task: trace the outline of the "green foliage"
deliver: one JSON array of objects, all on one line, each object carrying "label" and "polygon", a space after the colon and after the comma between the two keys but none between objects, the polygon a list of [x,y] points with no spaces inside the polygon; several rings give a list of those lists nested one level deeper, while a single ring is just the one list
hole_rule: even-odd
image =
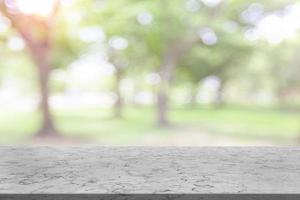
[{"label": "green foliage", "polygon": [[[113,64],[116,73],[112,73],[101,79],[103,88],[97,85],[95,90],[102,89],[106,94],[112,88],[114,75],[121,74],[119,85],[113,88],[121,88],[122,79],[130,78],[141,93],[146,93],[152,95],[160,89],[163,81],[162,71],[167,59],[173,59],[174,70],[166,70],[170,75],[176,95],[170,97],[171,102],[177,96],[184,96],[182,91],[185,86],[190,85],[197,86],[193,92],[198,93],[198,83],[202,81],[209,76],[217,76],[221,82],[226,82],[229,91],[237,91],[229,101],[237,102],[241,99],[246,99],[243,103],[251,104],[260,103],[259,94],[270,99],[267,104],[271,105],[275,104],[277,98],[279,103],[298,105],[300,97],[300,59],[299,55],[300,47],[300,38],[299,33],[280,42],[276,43],[269,42],[261,36],[251,37],[262,18],[271,14],[281,17],[288,11],[289,6],[298,4],[293,0],[224,0],[215,5],[210,5],[204,0],[74,0],[72,4],[62,6],[54,25],[51,61],[54,69],[63,70],[67,73],[70,65],[91,53],[95,54],[99,53],[100,58]],[[296,136],[298,129],[298,114],[282,113],[275,110],[268,111],[264,110],[257,111],[240,109],[230,107],[223,110],[204,109],[194,110],[172,110],[170,116],[177,124],[188,123],[189,127],[219,135],[231,135],[243,138],[259,138],[269,137],[275,140],[285,139],[290,141]],[[90,134],[90,137],[111,139],[107,132],[113,133],[123,140],[130,140],[133,135],[148,134],[152,131],[159,133],[164,132],[153,127],[153,111],[149,109],[141,110],[129,109],[128,121],[110,121],[106,123],[100,123],[102,117],[109,115],[110,111],[95,111],[57,111],[56,115],[59,128],[67,134],[81,136]],[[0,87],[6,80],[10,88],[10,76],[16,82],[20,82],[22,90],[31,94],[39,88],[35,81],[37,74],[26,48],[19,50],[13,50],[8,47],[9,39],[16,36],[16,32],[12,26],[8,30],[0,32]],[[5,112],[0,121],[0,132],[11,132],[16,139],[25,136],[27,132],[32,132],[38,125],[38,116],[32,116],[25,124],[27,114],[17,114],[15,119],[13,114],[6,118]],[[74,89],[61,80],[55,82],[50,77],[50,87],[60,96],[66,91]],[[103,34],[103,38],[86,41],[80,37],[88,29],[98,30],[97,34]],[[123,47],[117,48],[111,43],[117,38],[126,43]],[[145,79],[149,73],[158,79],[149,84]],[[128,99],[135,99],[126,91],[120,91]],[[43,35],[42,26],[37,28],[36,35]],[[15,121],[20,123],[19,127],[8,126]],[[258,101],[253,103],[249,97],[257,97]],[[82,123],[83,118],[92,118],[92,122],[87,120]],[[101,73],[102,66],[98,66],[100,70],[94,73]],[[209,32],[208,39],[202,35]],[[0,17],[0,31],[2,26]]]}]

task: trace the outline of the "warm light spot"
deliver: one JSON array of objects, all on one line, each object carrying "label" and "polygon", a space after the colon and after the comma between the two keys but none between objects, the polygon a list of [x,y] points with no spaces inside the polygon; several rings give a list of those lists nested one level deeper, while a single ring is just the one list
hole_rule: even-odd
[{"label": "warm light spot", "polygon": [[210,27],[207,27],[200,29],[198,32],[199,37],[201,38],[203,43],[209,46],[215,45],[218,41],[218,38],[216,34],[213,29],[209,28]]},{"label": "warm light spot", "polygon": [[[251,40],[255,40],[261,38],[267,41],[272,44],[278,44],[287,39],[294,37],[300,30],[300,4],[297,4],[289,6],[285,9],[284,15],[283,13],[273,12],[267,15],[261,16],[262,11],[259,11],[260,14],[249,15],[246,21],[255,23],[255,27],[253,29],[249,29],[245,31],[245,35],[247,39]],[[256,6],[257,8],[252,11],[258,10],[259,6]],[[252,9],[254,8],[252,5]]]},{"label": "warm light spot", "polygon": [[152,23],[153,19],[153,17],[151,13],[147,12],[143,12],[141,13],[137,16],[137,18],[138,22],[142,25],[148,25]]},{"label": "warm light spot", "polygon": [[123,50],[127,48],[128,46],[128,42],[125,38],[121,37],[112,37],[109,41],[109,45],[113,48],[117,50]]},{"label": "warm light spot", "polygon": [[16,0],[16,1],[18,8],[22,13],[31,15],[48,16],[51,12],[53,8],[56,1],[57,0]]},{"label": "warm light spot", "polygon": [[25,47],[25,43],[22,38],[18,37],[13,37],[9,38],[9,39],[7,43],[7,46],[10,50],[15,51],[20,51],[24,49]]},{"label": "warm light spot", "polygon": [[88,43],[95,42],[103,42],[106,38],[106,36],[103,30],[99,27],[88,27],[81,29],[79,32],[79,36],[80,40],[81,40]]}]

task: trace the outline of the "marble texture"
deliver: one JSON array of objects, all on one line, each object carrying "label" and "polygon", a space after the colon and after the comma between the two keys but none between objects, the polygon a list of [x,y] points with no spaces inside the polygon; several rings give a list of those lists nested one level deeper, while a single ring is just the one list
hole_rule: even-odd
[{"label": "marble texture", "polygon": [[252,194],[300,194],[300,148],[286,148],[254,147],[239,148],[225,147],[216,148],[171,147],[154,148],[148,147],[114,147],[54,148],[42,147],[34,148],[24,147],[20,148],[0,147],[0,194],[132,194]]}]

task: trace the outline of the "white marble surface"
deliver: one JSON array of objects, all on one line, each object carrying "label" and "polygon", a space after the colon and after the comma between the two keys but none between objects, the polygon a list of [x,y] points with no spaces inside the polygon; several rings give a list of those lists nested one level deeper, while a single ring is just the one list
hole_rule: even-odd
[{"label": "white marble surface", "polygon": [[114,194],[118,193],[129,194],[150,194],[157,193],[162,194],[166,193],[171,194],[218,194],[222,193],[241,194],[253,193],[258,194],[278,194],[283,193],[300,194],[300,148],[258,148],[254,147],[242,148],[201,148],[179,147],[161,148],[139,147],[102,147],[80,148],[48,148],[44,147],[34,148],[24,148],[0,147],[0,194],[59,194],[68,193],[77,194],[81,193],[98,194]]}]

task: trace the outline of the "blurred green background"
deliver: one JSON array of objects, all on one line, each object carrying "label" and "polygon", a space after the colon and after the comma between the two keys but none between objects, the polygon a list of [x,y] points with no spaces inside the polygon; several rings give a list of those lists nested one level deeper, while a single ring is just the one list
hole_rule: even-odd
[{"label": "blurred green background", "polygon": [[300,139],[300,3],[290,0],[177,0],[173,1],[161,0],[41,0],[0,0],[0,145],[109,145],[200,146],[299,145]]}]

